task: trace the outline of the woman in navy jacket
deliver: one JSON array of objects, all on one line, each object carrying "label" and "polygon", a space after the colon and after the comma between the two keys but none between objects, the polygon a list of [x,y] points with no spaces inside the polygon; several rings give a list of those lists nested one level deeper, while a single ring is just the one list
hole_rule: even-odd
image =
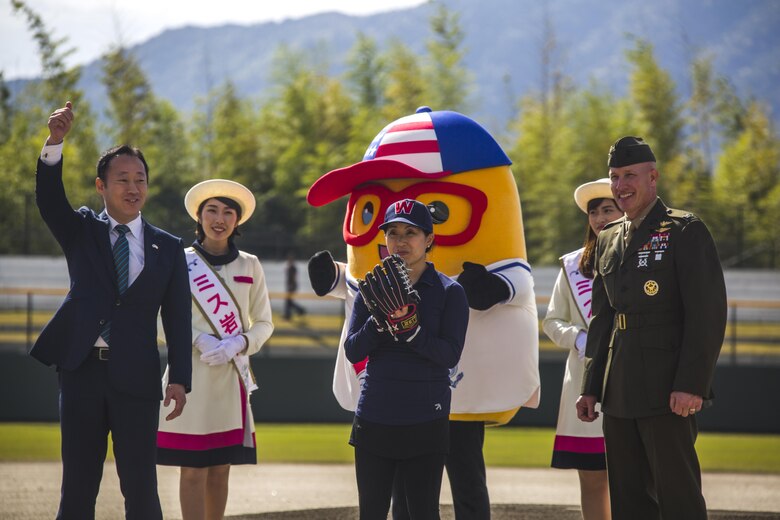
[{"label": "woman in navy jacket", "polygon": [[410,269],[409,277],[421,300],[416,306],[417,326],[408,331],[393,335],[380,327],[372,317],[360,293],[356,297],[345,347],[345,355],[352,363],[367,362],[350,440],[355,449],[355,462],[361,519],[385,519],[389,510],[394,478],[397,472],[405,491],[410,518],[415,519],[439,519],[439,497],[444,463],[449,444],[448,418],[451,398],[450,370],[457,365],[464,345],[469,313],[465,293],[458,283],[436,271],[432,263],[425,260],[434,240],[432,219],[426,206],[418,201],[406,199],[390,205],[380,228],[384,231],[388,253],[399,255]]}]

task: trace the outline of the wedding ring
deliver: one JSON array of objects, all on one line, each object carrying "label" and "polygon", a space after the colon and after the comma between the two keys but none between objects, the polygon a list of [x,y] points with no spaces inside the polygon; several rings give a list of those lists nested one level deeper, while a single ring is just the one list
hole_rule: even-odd
[{"label": "wedding ring", "polygon": [[692,414],[696,413],[696,409],[694,408],[690,408],[689,411],[690,414]]}]

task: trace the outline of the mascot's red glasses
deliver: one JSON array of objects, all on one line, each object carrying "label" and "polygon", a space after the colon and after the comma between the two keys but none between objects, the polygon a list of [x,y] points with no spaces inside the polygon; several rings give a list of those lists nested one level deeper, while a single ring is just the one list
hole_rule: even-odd
[{"label": "mascot's red glasses", "polygon": [[[385,213],[389,205],[404,198],[416,199],[420,196],[426,194],[434,195],[439,194],[450,195],[462,198],[468,201],[471,209],[467,226],[459,233],[448,235],[436,234],[436,244],[443,246],[456,246],[469,242],[476,234],[480,227],[482,218],[487,206],[487,197],[481,190],[465,185],[446,182],[420,182],[396,192],[380,184],[370,184],[354,190],[350,197],[343,226],[343,238],[349,246],[363,246],[370,243],[376,236]],[[353,216],[358,211],[360,220],[367,229],[356,233],[352,228]]]}]

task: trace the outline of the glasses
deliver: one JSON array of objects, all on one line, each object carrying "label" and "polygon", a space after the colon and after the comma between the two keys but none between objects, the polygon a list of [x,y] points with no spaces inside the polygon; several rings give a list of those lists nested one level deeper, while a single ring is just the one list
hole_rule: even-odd
[{"label": "glasses", "polygon": [[[436,244],[443,246],[456,246],[469,242],[476,234],[480,227],[482,218],[487,207],[487,197],[482,191],[469,186],[446,182],[423,182],[414,184],[396,192],[380,184],[370,184],[353,191],[350,197],[343,226],[343,238],[348,245],[361,246],[369,244],[379,232],[379,226],[390,204],[405,198],[420,200],[431,208],[435,226]],[[457,232],[448,234],[444,225],[449,221],[461,222],[468,219],[464,228]]]}]

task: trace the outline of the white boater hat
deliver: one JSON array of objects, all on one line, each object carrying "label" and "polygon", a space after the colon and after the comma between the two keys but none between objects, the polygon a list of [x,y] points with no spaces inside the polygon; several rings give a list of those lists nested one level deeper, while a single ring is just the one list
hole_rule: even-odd
[{"label": "white boater hat", "polygon": [[580,185],[574,192],[574,198],[577,205],[581,210],[587,214],[587,206],[590,201],[597,198],[603,198],[614,199],[614,196],[611,190],[611,182],[609,178],[603,178]]},{"label": "white boater hat", "polygon": [[224,179],[210,179],[199,183],[193,186],[185,195],[184,202],[187,212],[194,220],[198,220],[197,212],[201,203],[211,198],[220,197],[225,197],[233,200],[237,202],[241,208],[241,218],[238,224],[241,224],[248,220],[254,211],[256,206],[256,201],[254,196],[250,190],[238,182]]}]

